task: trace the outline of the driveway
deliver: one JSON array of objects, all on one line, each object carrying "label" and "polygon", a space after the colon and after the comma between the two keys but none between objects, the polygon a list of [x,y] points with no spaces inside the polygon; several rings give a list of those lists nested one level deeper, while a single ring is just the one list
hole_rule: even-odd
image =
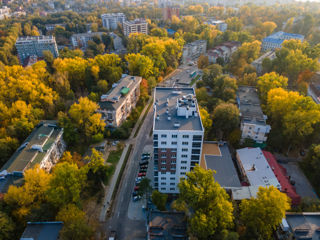
[{"label": "driveway", "polygon": [[291,176],[291,180],[295,181],[295,186],[297,194],[299,194],[302,198],[305,197],[318,198],[318,197],[313,188],[306,177],[302,171],[299,167],[297,163],[291,162],[287,163],[280,163],[287,171],[287,175],[290,176]]}]

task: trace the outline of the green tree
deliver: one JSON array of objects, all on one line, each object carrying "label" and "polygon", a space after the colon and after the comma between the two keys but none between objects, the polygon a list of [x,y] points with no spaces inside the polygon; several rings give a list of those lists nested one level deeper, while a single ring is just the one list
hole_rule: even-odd
[{"label": "green tree", "polygon": [[10,239],[14,239],[15,224],[14,223],[10,217],[6,214],[5,213],[0,211],[0,238],[1,240]]},{"label": "green tree", "polygon": [[150,76],[155,74],[153,65],[153,61],[148,57],[140,54],[127,54],[125,58],[128,63],[128,68],[130,75],[138,76],[142,76],[144,78],[148,79]]},{"label": "green tree", "polygon": [[252,237],[259,240],[266,239],[271,239],[273,231],[279,226],[282,220],[285,216],[286,211],[290,209],[289,199],[285,193],[281,193],[279,190],[272,186],[267,188],[260,187],[256,198],[246,199],[241,201],[240,208],[240,219],[242,223],[246,228],[247,239],[252,239]]},{"label": "green tree", "polygon": [[204,128],[205,128],[206,133],[207,133],[211,130],[212,124],[212,120],[210,114],[205,110],[207,109],[201,108],[199,110],[201,118],[202,123]]},{"label": "green tree", "polygon": [[302,163],[301,164],[302,167],[305,173],[309,173],[307,175],[310,180],[315,188],[316,188],[317,192],[319,192],[320,188],[318,184],[317,184],[320,180],[320,145],[313,144],[309,149],[307,156],[304,158]]},{"label": "green tree", "polygon": [[90,239],[93,235],[93,230],[87,223],[85,212],[81,211],[76,205],[72,204],[68,204],[59,211],[56,217],[57,222],[58,221],[63,221],[64,225],[62,230],[61,233],[62,239],[73,240],[85,240]]},{"label": "green tree", "polygon": [[198,59],[198,67],[199,69],[203,69],[209,65],[209,60],[207,56],[201,55]]},{"label": "green tree", "polygon": [[162,28],[154,28],[150,31],[150,35],[158,37],[167,37],[167,33],[166,29]]},{"label": "green tree", "polygon": [[166,209],[166,204],[168,195],[166,194],[160,193],[159,191],[155,190],[152,193],[151,200],[152,198],[153,205],[154,203],[156,207],[161,211],[165,211]]},{"label": "green tree", "polygon": [[205,170],[197,166],[191,172],[187,173],[187,178],[181,180],[178,186],[180,193],[178,200],[179,204],[184,204],[189,212],[190,230],[191,234],[199,239],[208,239],[216,234],[218,234],[223,230],[233,226],[233,207],[226,192],[214,179],[214,172],[210,170]]},{"label": "green tree", "polygon": [[53,170],[52,177],[50,181],[49,188],[47,192],[48,196],[48,200],[57,207],[61,207],[71,203],[76,204],[80,204],[80,194],[85,184],[86,180],[86,173],[83,169],[78,169],[77,165],[68,163],[69,162],[62,162],[64,163],[57,164]]},{"label": "green tree", "polygon": [[203,70],[203,74],[202,79],[204,83],[208,86],[213,87],[213,80],[222,74],[222,67],[220,65],[216,64],[211,64],[213,65],[210,65],[206,68]]},{"label": "green tree", "polygon": [[213,112],[213,121],[215,130],[221,133],[220,137],[222,138],[228,136],[234,130],[239,127],[239,110],[235,104],[229,103],[222,103],[218,105],[217,105]]}]

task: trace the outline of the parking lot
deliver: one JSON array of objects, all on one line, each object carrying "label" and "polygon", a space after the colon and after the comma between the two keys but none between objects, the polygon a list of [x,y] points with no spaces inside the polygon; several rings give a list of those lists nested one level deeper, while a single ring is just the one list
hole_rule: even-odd
[{"label": "parking lot", "polygon": [[288,163],[281,163],[281,164],[287,171],[287,175],[291,177],[291,180],[295,181],[295,186],[297,194],[299,194],[302,198],[305,197],[318,198],[318,197],[313,188],[304,174],[297,164],[298,163],[290,162]]},{"label": "parking lot", "polygon": [[[132,199],[129,204],[128,213],[128,215],[129,219],[134,220],[145,220],[146,216],[145,213],[144,208],[146,205],[146,199],[144,198],[138,201],[133,201],[133,196]],[[150,157],[146,175],[145,177],[150,179],[151,181],[151,186],[153,186],[153,159],[151,158]],[[144,153],[148,152],[149,153],[152,155],[152,151],[153,149],[152,145],[146,145],[143,150]],[[131,195],[134,190],[133,188],[131,193]]]}]

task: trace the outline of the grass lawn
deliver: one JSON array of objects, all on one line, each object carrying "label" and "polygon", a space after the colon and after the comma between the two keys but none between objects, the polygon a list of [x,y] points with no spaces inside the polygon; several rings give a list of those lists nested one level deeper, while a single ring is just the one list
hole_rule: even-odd
[{"label": "grass lawn", "polygon": [[110,163],[114,166],[116,166],[116,165],[120,159],[121,156],[123,151],[123,150],[122,146],[120,149],[111,151],[108,157],[107,162]]},{"label": "grass lawn", "polygon": [[200,77],[200,75],[198,75],[194,78],[193,78],[190,84],[191,87]]}]

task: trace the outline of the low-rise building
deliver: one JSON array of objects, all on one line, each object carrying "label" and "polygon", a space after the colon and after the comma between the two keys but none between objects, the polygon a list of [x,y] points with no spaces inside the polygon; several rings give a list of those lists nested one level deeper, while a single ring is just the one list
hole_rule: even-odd
[{"label": "low-rise building", "polygon": [[282,47],[282,43],[286,40],[294,39],[299,40],[302,42],[304,40],[304,36],[299,34],[295,34],[283,32],[284,31],[280,31],[275,33],[263,39],[261,49],[263,51],[273,51]]},{"label": "low-rise building", "polygon": [[112,89],[106,94],[102,95],[99,104],[100,108],[99,108],[98,112],[102,114],[102,117],[105,122],[107,127],[119,127],[127,118],[135,107],[138,101],[140,94],[140,84],[143,78],[136,76],[130,76],[126,75],[120,79],[117,83],[113,84]]},{"label": "low-rise building", "polygon": [[128,21],[124,21],[123,26],[124,35],[128,37],[131,33],[139,33],[148,34],[148,24],[146,20],[144,19],[134,19],[136,20]]},{"label": "low-rise building", "polygon": [[95,35],[100,37],[105,33],[101,32],[92,32],[90,33],[85,33],[73,34],[71,37],[71,41],[73,48],[79,48],[85,50],[88,46],[88,41],[92,41]]},{"label": "low-rise building", "polygon": [[102,14],[101,16],[103,27],[109,30],[113,30],[117,29],[119,23],[122,27],[122,25],[126,19],[126,17],[124,13],[105,13],[107,14]]},{"label": "low-rise building", "polygon": [[264,59],[268,59],[267,58],[271,60],[275,59],[276,57],[275,51],[269,51],[265,53],[257,59],[252,62],[251,64],[254,68],[255,67],[257,74],[259,77],[262,74],[263,68],[262,64]]},{"label": "low-rise building", "polygon": [[39,123],[23,143],[3,166],[0,171],[0,175],[5,175],[9,173],[14,173],[22,176],[25,170],[29,169],[33,167],[37,164],[39,164],[41,168],[47,171],[50,171],[52,167],[56,164],[62,155],[65,150],[66,146],[63,140],[63,128],[59,127],[56,121],[47,120]]},{"label": "low-rise building", "polygon": [[290,212],[286,213],[286,217],[287,218],[282,221],[282,229],[286,232],[288,232],[292,234],[294,238],[292,239],[300,240],[304,240],[308,239],[313,240],[320,239],[320,212],[305,212],[299,213]]},{"label": "low-rise building", "polygon": [[214,63],[215,64],[219,58],[225,63],[229,62],[230,59],[232,55],[241,45],[241,43],[236,41],[232,41],[230,42],[226,42],[220,45],[215,47],[212,49],[208,50],[207,55],[210,63]]},{"label": "low-rise building", "polygon": [[164,88],[156,87],[154,94],[154,109],[153,132],[154,160],[154,188],[163,193],[174,194],[179,193],[178,184],[181,178],[185,178],[187,172],[191,171],[197,164],[200,164],[203,138],[204,134],[204,130],[199,112],[196,96],[193,88]]},{"label": "low-rise building", "polygon": [[206,24],[216,26],[216,28],[222,32],[225,32],[226,31],[228,26],[226,22],[222,20],[209,19],[204,23]]},{"label": "low-rise building", "polygon": [[42,58],[43,56],[43,51],[50,51],[55,58],[59,56],[58,50],[55,38],[54,36],[45,36],[41,35],[43,36],[35,36],[19,37],[16,42],[15,44],[18,54],[19,59],[21,64],[25,64],[25,61],[28,57],[33,56],[37,56],[38,58]]},{"label": "low-rise building", "polygon": [[263,114],[260,104],[260,102],[257,91],[256,87],[244,86],[239,86],[237,93],[237,102],[240,113],[240,128],[242,133],[241,136],[242,140],[249,138],[253,140],[258,143],[264,143],[267,139],[266,134],[270,132],[271,126],[266,123],[267,116]]},{"label": "low-rise building", "polygon": [[60,239],[59,235],[61,230],[63,226],[63,222],[57,221],[53,222],[28,222],[26,227],[20,239],[21,240],[56,240]]},{"label": "low-rise building", "polygon": [[313,101],[318,104],[320,104],[320,72],[316,72],[313,77],[312,77],[309,85],[308,90],[307,92],[308,96],[312,97]]},{"label": "low-rise building", "polygon": [[183,49],[182,60],[183,64],[187,64],[188,62],[193,60],[197,58],[201,55],[205,54],[207,49],[207,41],[205,40],[198,40],[184,45]]},{"label": "low-rise building", "polygon": [[46,24],[45,27],[47,31],[52,31],[58,26],[65,28],[66,26],[66,24],[60,23],[56,24]]},{"label": "low-rise building", "polygon": [[0,8],[0,20],[7,18],[9,18],[11,16],[10,12],[10,8],[7,7],[7,6],[3,6],[5,7]]},{"label": "low-rise building", "polygon": [[171,240],[178,239],[185,240],[189,239],[187,231],[187,223],[186,218],[184,212],[177,212],[159,211],[151,210],[148,215],[149,219],[147,227],[147,240],[158,239],[162,239]]},{"label": "low-rise building", "polygon": [[228,189],[232,188],[241,187],[241,184],[234,164],[227,144],[228,143],[220,141],[222,142],[203,142],[201,162],[200,166],[205,169],[210,169],[215,171],[214,175],[215,181],[217,181],[223,188]]}]

